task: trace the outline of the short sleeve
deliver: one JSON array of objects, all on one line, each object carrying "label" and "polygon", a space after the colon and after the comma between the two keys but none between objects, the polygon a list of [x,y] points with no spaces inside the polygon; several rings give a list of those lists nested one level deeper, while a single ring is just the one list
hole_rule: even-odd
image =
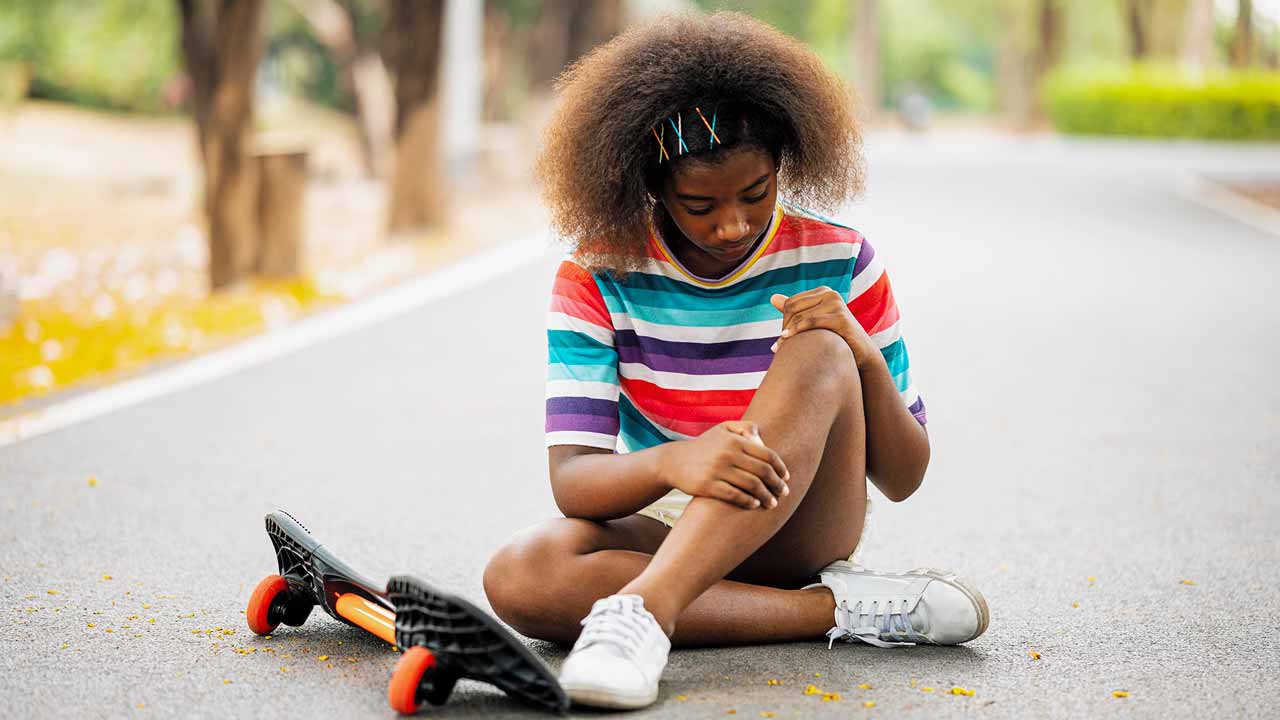
[{"label": "short sleeve", "polygon": [[911,377],[909,356],[902,332],[899,314],[887,273],[873,247],[863,237],[857,252],[852,275],[848,306],[851,312],[880,350],[899,393],[909,410],[921,425],[926,425],[927,416],[923,400]]},{"label": "short sleeve", "polygon": [[560,265],[554,282],[547,323],[548,365],[546,396],[546,443],[548,447],[559,445],[579,445],[614,450],[619,432],[618,400],[619,396],[618,359],[611,316],[592,274],[571,260],[565,260]]}]

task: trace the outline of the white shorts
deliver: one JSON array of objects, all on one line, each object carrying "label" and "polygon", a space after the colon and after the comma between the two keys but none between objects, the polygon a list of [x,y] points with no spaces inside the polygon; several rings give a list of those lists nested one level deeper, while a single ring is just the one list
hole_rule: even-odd
[{"label": "white shorts", "polygon": [[[640,510],[636,514],[657,520],[670,528],[674,526],[691,500],[691,496],[677,489],[673,489],[664,496],[650,505]],[[862,533],[856,548],[848,559],[856,563],[870,532],[872,503],[869,496],[866,501],[866,506]]]}]

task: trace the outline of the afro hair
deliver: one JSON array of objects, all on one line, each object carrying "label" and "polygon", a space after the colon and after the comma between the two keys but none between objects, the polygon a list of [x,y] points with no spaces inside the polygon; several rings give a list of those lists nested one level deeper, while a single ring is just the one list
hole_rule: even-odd
[{"label": "afro hair", "polygon": [[[546,131],[536,173],[556,229],[585,264],[626,272],[642,260],[662,178],[687,161],[714,162],[737,150],[748,147],[769,152],[779,165],[780,191],[790,202],[830,211],[861,192],[863,180],[861,141],[850,92],[808,47],[765,24],[739,13],[718,13],[708,16],[690,13],[665,17],[629,30],[597,48],[567,70],[556,83],[562,99]],[[714,119],[716,139],[707,127]]]}]

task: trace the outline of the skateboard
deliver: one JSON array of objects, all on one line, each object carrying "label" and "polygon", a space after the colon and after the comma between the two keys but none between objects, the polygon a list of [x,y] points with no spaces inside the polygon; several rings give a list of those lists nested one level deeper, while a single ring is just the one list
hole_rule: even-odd
[{"label": "skateboard", "polygon": [[464,599],[412,576],[394,576],[384,587],[357,572],[317,541],[299,521],[281,510],[267,515],[264,522],[276,554],[280,574],[264,577],[252,592],[245,614],[250,630],[259,635],[271,634],[280,625],[301,626],[317,605],[336,620],[362,629],[404,650],[389,683],[388,699],[392,709],[404,714],[416,713],[424,703],[445,704],[458,679],[467,678],[494,685],[516,699],[543,710],[559,713],[568,711],[569,699],[550,670],[493,617]]}]

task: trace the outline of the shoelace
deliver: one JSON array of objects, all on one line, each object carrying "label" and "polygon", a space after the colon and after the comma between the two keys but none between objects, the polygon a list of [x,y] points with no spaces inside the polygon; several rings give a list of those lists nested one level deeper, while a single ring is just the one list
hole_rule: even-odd
[{"label": "shoelace", "polygon": [[850,642],[857,640],[879,647],[888,648],[915,644],[918,638],[913,629],[908,616],[908,600],[903,599],[896,602],[892,600],[885,601],[881,607],[881,601],[866,603],[858,600],[851,610],[847,601],[842,601],[836,609],[836,626],[827,632],[830,650],[836,639],[844,639]]},{"label": "shoelace", "polygon": [[632,607],[620,601],[612,601],[604,604],[598,604],[581,623],[584,629],[574,648],[584,648],[596,642],[603,642],[620,648],[629,656],[635,657],[638,653],[648,628],[641,613],[633,611]]}]

